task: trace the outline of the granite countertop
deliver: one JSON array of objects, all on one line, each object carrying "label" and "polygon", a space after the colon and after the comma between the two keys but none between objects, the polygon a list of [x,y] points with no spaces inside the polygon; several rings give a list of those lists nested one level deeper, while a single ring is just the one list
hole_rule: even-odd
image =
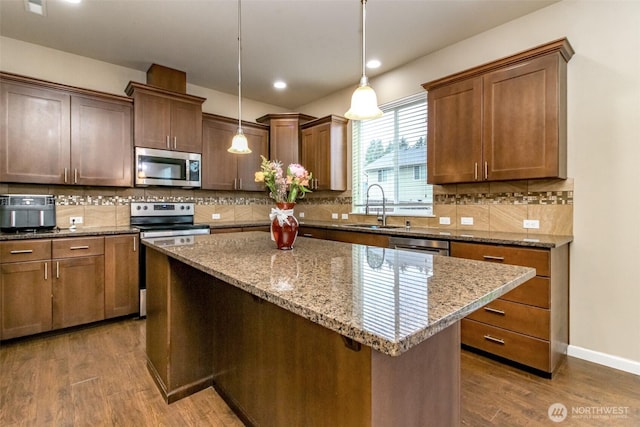
[{"label": "granite countertop", "polygon": [[134,234],[139,233],[138,229],[127,226],[125,227],[95,227],[85,228],[79,227],[75,230],[63,229],[56,229],[44,231],[32,232],[0,232],[0,241],[22,240],[29,239],[39,239],[62,238],[80,237],[123,234]]},{"label": "granite countertop", "polygon": [[299,237],[292,251],[277,250],[268,233],[256,231],[195,236],[193,245],[163,246],[161,240],[143,239],[143,243],[236,287],[385,354],[393,356],[399,355],[534,276],[536,269],[431,255],[423,253]]},{"label": "granite countertop", "polygon": [[[478,231],[452,230],[413,226],[408,229],[402,226],[387,228],[376,228],[362,227],[358,224],[323,221],[300,221],[300,225],[333,230],[353,231],[394,236],[425,238],[453,241],[462,241],[478,243],[505,244],[527,247],[548,248],[560,247],[573,241],[573,236],[567,235],[529,235],[525,233],[514,233]],[[218,228],[243,227],[269,225],[268,221],[253,221],[255,222],[232,223],[208,223],[212,229]]]}]

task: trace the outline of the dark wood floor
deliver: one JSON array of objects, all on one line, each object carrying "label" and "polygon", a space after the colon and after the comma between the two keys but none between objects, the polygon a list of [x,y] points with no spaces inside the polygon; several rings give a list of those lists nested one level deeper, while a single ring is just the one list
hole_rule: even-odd
[{"label": "dark wood floor", "polygon": [[[213,390],[208,389],[170,405],[165,404],[146,370],[144,351],[145,321],[129,319],[66,333],[4,344],[0,348],[0,426],[239,426],[243,425]],[[547,380],[495,362],[469,352],[462,351],[462,417],[464,426],[526,426],[549,425],[580,426],[640,426],[640,377],[572,358],[562,365],[553,380]],[[547,415],[549,406],[555,403],[565,404],[569,416],[561,423],[552,423]],[[603,411],[617,411],[619,416],[603,415]]]}]

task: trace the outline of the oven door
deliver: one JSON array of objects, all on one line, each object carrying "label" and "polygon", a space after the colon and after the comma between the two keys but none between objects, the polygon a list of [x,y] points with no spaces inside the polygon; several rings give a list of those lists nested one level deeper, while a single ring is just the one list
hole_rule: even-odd
[{"label": "oven door", "polygon": [[136,147],[135,152],[136,175],[135,182],[136,186],[147,186],[151,185],[168,186],[175,186],[187,188],[197,188],[201,186],[201,154],[197,153],[187,153]]}]

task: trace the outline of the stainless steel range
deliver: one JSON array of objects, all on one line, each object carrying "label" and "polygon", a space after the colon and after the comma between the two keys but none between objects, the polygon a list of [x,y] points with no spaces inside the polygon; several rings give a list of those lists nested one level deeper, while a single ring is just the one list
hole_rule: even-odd
[{"label": "stainless steel range", "polygon": [[[176,245],[192,243],[194,235],[210,234],[210,229],[208,225],[200,224],[194,224],[195,203],[139,202],[131,202],[130,225],[139,229],[141,239],[153,239],[156,244]],[[141,245],[139,252],[140,256],[140,317],[146,316],[146,289],[145,246]]]}]

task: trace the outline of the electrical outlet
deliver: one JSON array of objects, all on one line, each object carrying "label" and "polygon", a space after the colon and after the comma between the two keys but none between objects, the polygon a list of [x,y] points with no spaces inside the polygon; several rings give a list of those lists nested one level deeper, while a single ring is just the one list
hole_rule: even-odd
[{"label": "electrical outlet", "polygon": [[450,217],[439,217],[439,224],[442,225],[450,225],[451,223]]},{"label": "electrical outlet", "polygon": [[528,229],[539,229],[540,227],[539,220],[523,220],[523,228]]},{"label": "electrical outlet", "polygon": [[70,217],[70,221],[69,223],[73,225],[73,224],[77,225],[79,224],[83,224],[83,217],[81,216],[77,216],[75,217]]},{"label": "electrical outlet", "polygon": [[461,217],[460,222],[461,220],[461,225],[472,225],[474,224],[474,220],[473,217]]},{"label": "electrical outlet", "polygon": [[305,217],[305,213],[303,212],[299,212],[298,215],[300,218],[304,218]]},{"label": "electrical outlet", "polygon": [[338,219],[338,213],[332,213],[332,219]]},{"label": "electrical outlet", "polygon": [[219,213],[213,213],[211,217],[212,217],[212,219],[216,220],[221,218],[221,214]]},{"label": "electrical outlet", "polygon": [[342,214],[341,215],[341,219],[344,220],[348,220],[349,216],[348,214],[344,213]]}]

